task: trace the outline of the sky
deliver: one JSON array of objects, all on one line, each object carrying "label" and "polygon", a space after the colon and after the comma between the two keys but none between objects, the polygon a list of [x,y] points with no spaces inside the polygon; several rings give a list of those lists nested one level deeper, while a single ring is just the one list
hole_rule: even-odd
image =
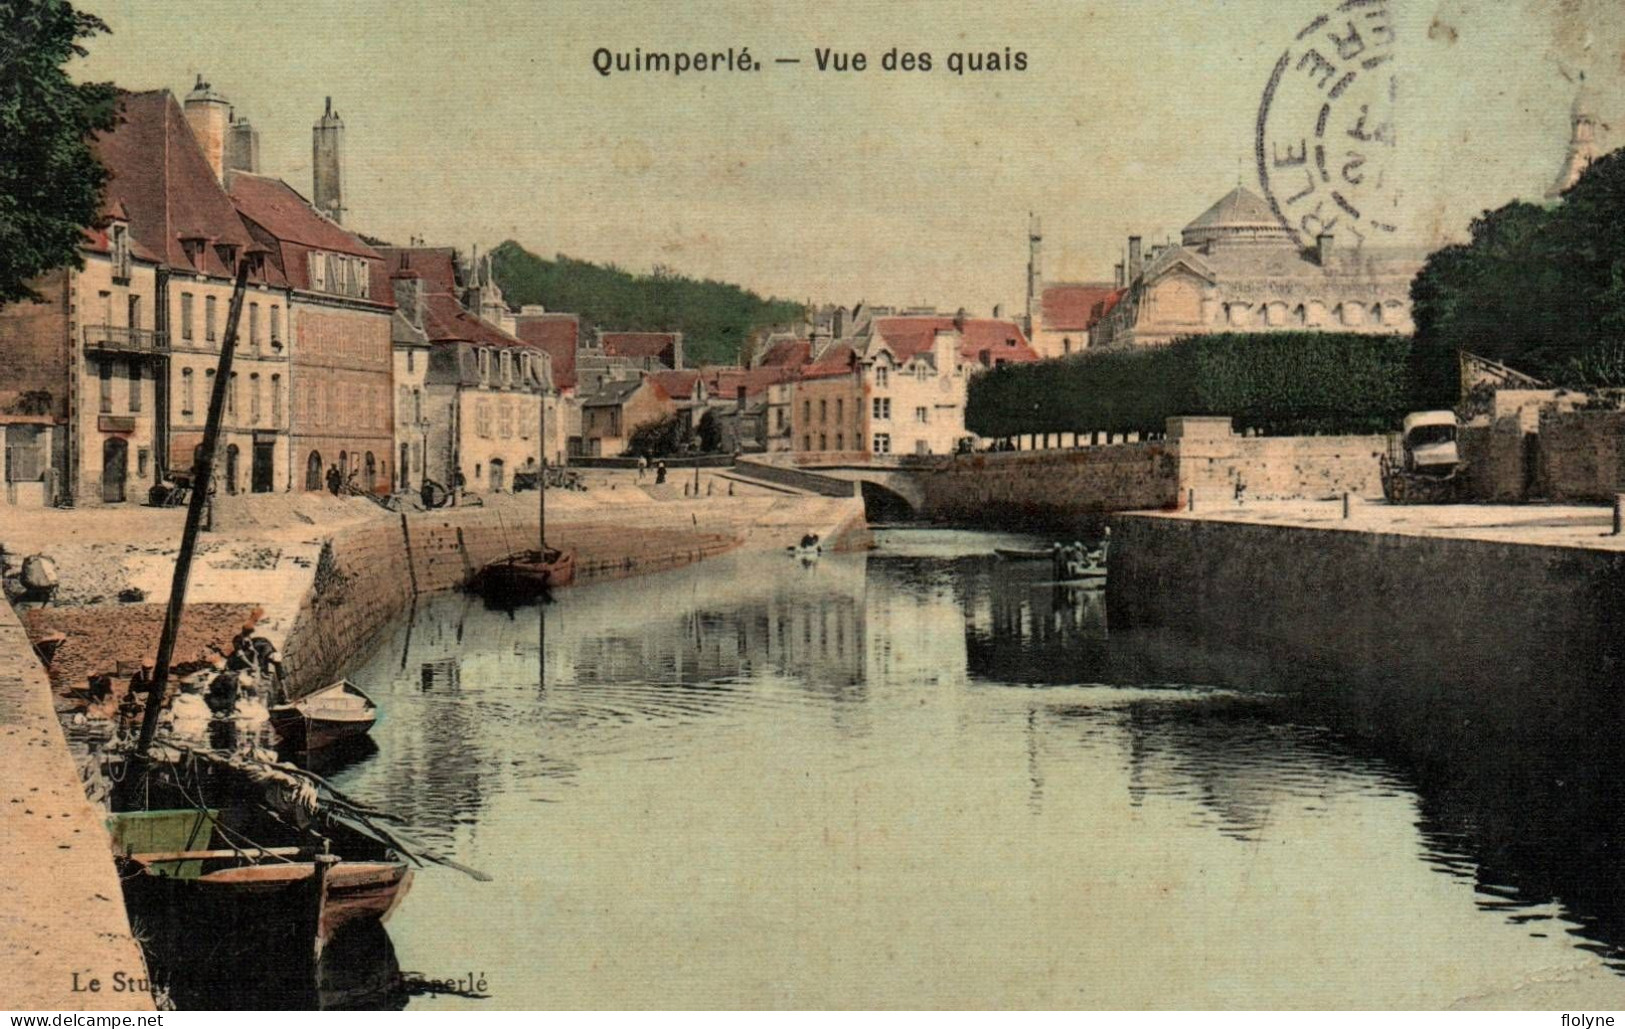
[{"label": "sky", "polygon": [[[346,125],[347,226],[378,237],[484,249],[510,237],[543,256],[561,253],[645,272],[658,264],[788,299],[1023,309],[1029,210],[1042,218],[1045,279],[1109,279],[1130,233],[1162,242],[1240,182],[1260,192],[1254,145],[1262,97],[1281,56],[1304,57],[1298,32],[1325,14],[1324,31],[1385,5],[1392,27],[1392,145],[1383,151],[1383,200],[1394,243],[1433,245],[1463,236],[1473,215],[1516,198],[1539,199],[1563,163],[1576,78],[1584,71],[1605,120],[1625,124],[1625,6],[1614,0],[1245,0],[1005,0],[999,3],[739,0],[673,3],[602,0],[343,0],[246,4],[164,0],[76,0],[111,26],[72,73],[134,89],[169,88],[182,98],[200,73],[261,131],[262,168],[310,194],[310,129],[329,95]],[[601,46],[614,53],[748,50],[762,71],[598,74],[592,56]],[[1272,127],[1313,121],[1312,73],[1290,68],[1272,103]],[[1026,69],[953,73],[949,54],[1024,52]],[[931,72],[883,71],[880,60],[891,49],[932,53]],[[817,71],[817,48],[867,54],[865,71]]]}]

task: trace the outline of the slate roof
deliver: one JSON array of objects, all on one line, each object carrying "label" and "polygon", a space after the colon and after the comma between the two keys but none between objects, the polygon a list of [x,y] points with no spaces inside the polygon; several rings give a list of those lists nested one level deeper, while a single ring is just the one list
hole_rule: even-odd
[{"label": "slate roof", "polygon": [[[619,380],[605,380],[594,390],[581,398],[580,402],[583,407],[605,407],[622,405],[646,383],[643,378]],[[649,382],[650,386],[660,399],[671,399],[657,383]]]}]

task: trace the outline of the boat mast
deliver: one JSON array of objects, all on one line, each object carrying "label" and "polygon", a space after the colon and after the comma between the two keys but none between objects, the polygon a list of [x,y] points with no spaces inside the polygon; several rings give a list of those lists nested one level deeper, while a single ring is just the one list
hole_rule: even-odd
[{"label": "boat mast", "polygon": [[205,426],[203,440],[193,464],[193,480],[180,547],[174,570],[171,590],[136,749],[136,756],[145,755],[153,739],[165,698],[170,667],[183,611],[191,566],[204,509],[208,503],[214,463],[249,272],[249,262],[246,256],[239,261]]}]

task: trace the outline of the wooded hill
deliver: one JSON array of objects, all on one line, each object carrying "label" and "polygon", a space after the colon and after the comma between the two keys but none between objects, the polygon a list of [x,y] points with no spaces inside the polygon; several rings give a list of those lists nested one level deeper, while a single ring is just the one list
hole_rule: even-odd
[{"label": "wooded hill", "polygon": [[611,265],[601,265],[560,255],[551,260],[536,256],[511,239],[492,251],[492,272],[509,305],[541,304],[550,310],[579,314],[584,330],[681,332],[686,365],[737,363],[742,347],[752,335],[780,325],[786,327],[803,318],[803,304],[763,297],[733,284],[691,278],[659,265],[650,274],[635,274]]}]

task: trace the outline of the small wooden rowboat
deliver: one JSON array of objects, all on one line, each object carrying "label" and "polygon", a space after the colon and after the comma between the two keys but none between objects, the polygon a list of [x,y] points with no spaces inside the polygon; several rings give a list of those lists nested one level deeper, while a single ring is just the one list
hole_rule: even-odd
[{"label": "small wooden rowboat", "polygon": [[517,601],[536,598],[549,590],[570,585],[573,581],[575,570],[573,551],[548,548],[521,552],[483,568],[473,579],[470,586],[484,595],[498,600]]},{"label": "small wooden rowboat", "polygon": [[1014,561],[1039,560],[1047,560],[1052,558],[1054,553],[1052,549],[994,548],[995,554],[1004,559]]},{"label": "small wooden rowboat", "polygon": [[273,706],[269,712],[270,721],[285,747],[305,751],[315,750],[367,734],[377,719],[377,705],[358,687],[347,680],[340,681],[289,703]]}]

